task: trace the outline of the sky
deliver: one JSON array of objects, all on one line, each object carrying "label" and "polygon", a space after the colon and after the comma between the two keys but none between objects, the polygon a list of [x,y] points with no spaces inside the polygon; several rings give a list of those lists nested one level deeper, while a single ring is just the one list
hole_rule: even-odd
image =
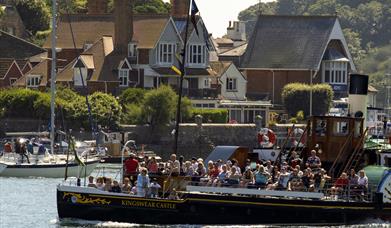
[{"label": "sky", "polygon": [[[207,28],[209,33],[212,33],[213,37],[220,37],[226,34],[226,28],[228,27],[229,21],[237,20],[239,12],[259,2],[259,0],[195,0],[200,12],[201,17],[202,17]],[[262,2],[269,2],[274,0],[262,0]],[[165,2],[169,2],[171,0],[162,0]]]}]

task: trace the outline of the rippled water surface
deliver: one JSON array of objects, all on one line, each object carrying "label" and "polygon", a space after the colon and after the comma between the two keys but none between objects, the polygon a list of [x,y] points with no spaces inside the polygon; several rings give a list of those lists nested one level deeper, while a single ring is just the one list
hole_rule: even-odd
[{"label": "rippled water surface", "polygon": [[[208,227],[222,227],[220,226],[201,226],[183,225],[167,226],[145,225],[125,223],[93,221],[75,220],[68,220],[58,221],[56,205],[56,186],[62,182],[62,179],[34,178],[8,178],[0,177],[0,228],[25,228],[30,227],[34,228],[57,227],[116,227],[167,227],[174,228],[185,227],[189,228]],[[338,226],[341,227],[355,227],[359,228],[374,227],[391,227],[391,224],[387,224],[380,220],[371,220],[364,223],[350,226]],[[92,175],[101,175],[103,171],[106,176],[118,177],[118,171],[110,166],[103,169],[96,170]],[[223,226],[227,228],[246,227],[279,227],[277,226],[258,225],[256,226]],[[289,226],[280,226],[284,228]]]}]

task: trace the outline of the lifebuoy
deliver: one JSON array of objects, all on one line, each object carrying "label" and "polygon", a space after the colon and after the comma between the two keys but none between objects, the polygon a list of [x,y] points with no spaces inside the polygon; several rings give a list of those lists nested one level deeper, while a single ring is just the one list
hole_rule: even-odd
[{"label": "lifebuoy", "polygon": [[264,128],[259,131],[257,136],[258,140],[258,143],[262,145],[263,144],[271,144],[272,147],[276,142],[276,136],[274,132],[270,129],[266,128]]}]

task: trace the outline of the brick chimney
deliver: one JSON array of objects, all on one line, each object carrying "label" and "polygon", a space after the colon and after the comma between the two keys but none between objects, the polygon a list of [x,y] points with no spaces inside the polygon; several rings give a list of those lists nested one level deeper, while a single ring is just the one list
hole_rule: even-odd
[{"label": "brick chimney", "polygon": [[127,52],[129,42],[131,42],[133,34],[133,15],[132,8],[133,0],[114,0],[114,7],[115,25],[114,46],[114,50],[119,54],[126,54]]},{"label": "brick chimney", "polygon": [[104,14],[108,12],[108,0],[88,0],[87,3],[87,10],[88,8],[87,14]]},{"label": "brick chimney", "polygon": [[171,12],[171,16],[176,17],[185,17],[187,16],[189,12],[188,11],[190,3],[190,0],[170,0],[172,7]]}]

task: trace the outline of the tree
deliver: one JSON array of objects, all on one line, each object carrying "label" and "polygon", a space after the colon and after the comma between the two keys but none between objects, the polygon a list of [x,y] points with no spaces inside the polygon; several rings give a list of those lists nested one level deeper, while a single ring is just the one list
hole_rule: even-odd
[{"label": "tree", "polygon": [[144,118],[148,120],[148,122],[153,126],[161,126],[167,124],[171,120],[172,120],[175,115],[176,107],[176,95],[172,88],[168,86],[161,86],[157,89],[151,90],[145,95],[145,97],[143,105],[142,110]]},{"label": "tree", "polygon": [[18,11],[24,24],[26,29],[33,35],[35,35],[39,31],[49,30],[50,16],[50,12],[49,8],[44,1],[38,0],[18,0],[16,3],[16,8]]},{"label": "tree", "polygon": [[122,105],[133,104],[140,105],[143,101],[145,94],[148,91],[140,88],[129,88],[123,91],[122,91],[119,97],[120,104]]},{"label": "tree", "polygon": [[256,18],[259,14],[260,13],[267,15],[271,15],[275,14],[277,3],[278,2],[270,2],[266,3],[259,3],[249,7],[239,13],[238,18],[240,21],[244,21],[255,20]]}]

